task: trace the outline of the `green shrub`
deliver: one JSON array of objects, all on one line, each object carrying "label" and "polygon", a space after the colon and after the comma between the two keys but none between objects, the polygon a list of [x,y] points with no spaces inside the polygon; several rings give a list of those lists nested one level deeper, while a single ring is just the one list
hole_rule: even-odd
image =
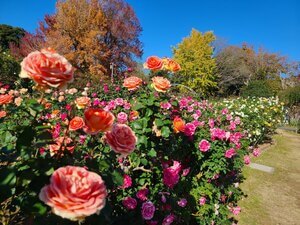
[{"label": "green shrub", "polygon": [[285,102],[289,107],[291,106],[300,104],[300,85],[297,85],[299,86],[289,88],[282,91],[279,96],[281,100]]},{"label": "green shrub", "polygon": [[271,87],[267,81],[260,80],[256,80],[254,81],[250,81],[248,85],[241,89],[241,96],[246,97],[270,97],[274,95],[272,90]]},{"label": "green shrub", "polygon": [[0,52],[0,79],[2,83],[7,84],[13,84],[18,78],[18,76],[20,72],[20,65],[9,53],[5,52]]}]

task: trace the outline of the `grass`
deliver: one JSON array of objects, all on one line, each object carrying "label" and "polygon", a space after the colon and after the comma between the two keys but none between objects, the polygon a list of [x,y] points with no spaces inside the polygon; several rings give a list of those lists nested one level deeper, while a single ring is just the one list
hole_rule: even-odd
[{"label": "grass", "polygon": [[239,217],[239,225],[299,225],[300,223],[300,135],[290,132],[279,130],[278,133],[274,137],[276,144],[264,151],[261,156],[251,160],[253,162],[273,167],[275,168],[275,172],[271,174],[260,171],[247,167],[243,170],[246,177],[246,181],[241,186],[242,188],[248,196],[239,203],[242,209],[242,212]]}]

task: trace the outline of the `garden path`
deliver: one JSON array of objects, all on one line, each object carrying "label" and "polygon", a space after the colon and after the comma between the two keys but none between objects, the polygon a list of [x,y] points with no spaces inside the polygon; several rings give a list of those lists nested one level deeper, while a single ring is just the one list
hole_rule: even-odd
[{"label": "garden path", "polygon": [[246,181],[241,185],[248,197],[240,201],[242,212],[239,217],[239,224],[244,225],[300,225],[300,135],[283,130],[277,130],[277,134],[273,136],[276,144],[265,151],[263,151],[261,156],[257,158],[252,158],[253,162],[275,168],[274,169],[274,173],[268,173],[247,167],[243,170],[246,177]]}]

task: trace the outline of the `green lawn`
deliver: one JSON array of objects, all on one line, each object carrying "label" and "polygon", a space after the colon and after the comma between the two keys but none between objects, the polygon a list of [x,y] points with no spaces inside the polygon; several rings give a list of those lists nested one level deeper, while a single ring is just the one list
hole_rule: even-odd
[{"label": "green lawn", "polygon": [[252,162],[270,166],[275,168],[275,172],[271,174],[253,169],[249,167],[244,168],[244,173],[246,177],[246,181],[241,185],[248,197],[239,202],[243,212],[239,215],[239,224],[244,225],[300,225],[300,135],[286,131],[278,130],[278,134],[274,135],[275,144],[264,151],[260,157],[256,158],[252,158]]}]

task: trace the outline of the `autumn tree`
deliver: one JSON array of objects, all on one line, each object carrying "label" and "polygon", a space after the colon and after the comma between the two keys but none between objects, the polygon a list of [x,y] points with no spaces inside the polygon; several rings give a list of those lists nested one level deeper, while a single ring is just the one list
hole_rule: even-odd
[{"label": "autumn tree", "polygon": [[213,56],[213,48],[211,45],[215,38],[214,34],[211,32],[207,32],[203,34],[197,30],[193,29],[188,37],[184,38],[182,42],[175,47],[173,49],[174,60],[178,62],[181,66],[181,71],[177,74],[174,75],[176,81],[191,88],[199,93],[204,96],[208,95],[211,89],[216,86],[215,78],[215,70],[216,66],[215,59],[211,56]]},{"label": "autumn tree", "polygon": [[13,43],[13,42],[9,44],[10,51],[12,56],[13,56],[18,60],[20,60],[27,56],[29,53],[34,51],[39,50],[44,47],[45,43],[44,37],[41,33],[37,31],[38,32],[34,34],[27,32],[25,32],[25,34],[20,40],[19,44]]},{"label": "autumn tree", "polygon": [[252,55],[251,49],[244,49],[237,46],[229,46],[219,51],[219,52],[216,56],[216,61],[218,77],[218,82],[219,92],[223,95],[239,95],[240,89],[248,83],[253,73],[251,69],[250,65],[254,63]]},{"label": "autumn tree", "polygon": [[110,65],[114,64],[114,71],[134,66],[134,57],[140,57],[142,53],[141,44],[138,38],[141,31],[139,23],[132,8],[122,0],[108,0],[104,1],[92,0],[59,0],[56,6],[56,14],[50,16],[46,16],[44,22],[40,24],[40,29],[45,37],[45,46],[50,46],[62,54],[75,66],[84,73],[88,73],[98,78],[102,76],[107,77],[110,73]]},{"label": "autumn tree", "polygon": [[[246,90],[247,93],[251,93],[254,87],[260,82],[262,87],[263,86],[267,88],[274,94],[278,93],[282,89],[281,78],[281,74],[285,74],[290,71],[291,65],[287,60],[287,58],[275,53],[270,53],[261,48],[256,52],[253,47],[247,44],[243,44],[241,47],[237,46],[229,46],[219,51],[216,57],[219,89],[221,94],[226,95],[239,94],[241,89]],[[247,90],[247,86],[249,86],[249,91]]]}]

